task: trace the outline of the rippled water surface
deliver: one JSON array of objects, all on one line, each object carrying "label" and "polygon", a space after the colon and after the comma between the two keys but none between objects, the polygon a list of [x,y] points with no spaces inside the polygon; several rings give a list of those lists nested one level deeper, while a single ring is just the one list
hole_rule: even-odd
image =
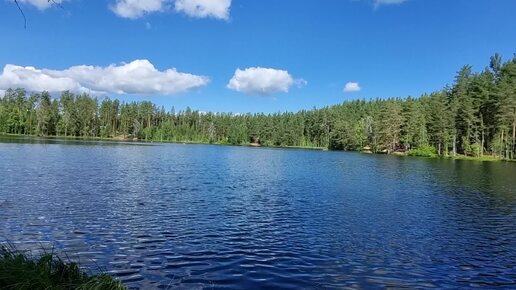
[{"label": "rippled water surface", "polygon": [[104,142],[36,141],[10,144],[5,137],[0,145],[0,240],[9,240],[22,249],[39,249],[53,246],[92,270],[104,269],[134,288],[154,289],[231,288],[281,288],[300,289],[329,288],[372,289],[388,287],[396,288],[516,288],[516,163],[490,163],[365,155],[353,153],[197,145],[163,144],[149,146]]}]

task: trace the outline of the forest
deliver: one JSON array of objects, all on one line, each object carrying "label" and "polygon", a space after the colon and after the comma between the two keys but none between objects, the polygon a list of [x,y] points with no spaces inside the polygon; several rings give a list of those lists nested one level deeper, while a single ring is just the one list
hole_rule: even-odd
[{"label": "forest", "polygon": [[8,89],[0,100],[0,133],[21,135],[128,139],[168,142],[187,142],[243,145],[252,143],[268,146],[320,147],[335,150],[364,151],[378,153],[407,153],[415,155],[428,155],[453,156],[458,154],[478,157],[487,155],[507,159],[514,159],[516,151],[516,56],[504,62],[499,54],[495,54],[486,68],[479,72],[473,72],[471,66],[466,65],[458,71],[452,85],[445,86],[442,90],[418,97],[360,100],[351,101],[323,108],[290,112],[243,114],[202,112],[190,109],[179,111],[159,107],[148,101],[124,102],[106,97],[98,97],[65,91],[58,97],[51,96],[48,92],[28,93],[22,89]]}]

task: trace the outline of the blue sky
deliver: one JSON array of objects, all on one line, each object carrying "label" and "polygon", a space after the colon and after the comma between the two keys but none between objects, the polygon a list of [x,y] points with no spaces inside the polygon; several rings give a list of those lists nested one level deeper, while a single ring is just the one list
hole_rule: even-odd
[{"label": "blue sky", "polygon": [[0,32],[3,37],[0,47],[0,90],[19,85],[29,90],[47,89],[57,91],[69,89],[79,92],[86,91],[102,96],[107,95],[128,101],[149,100],[169,108],[183,109],[188,106],[203,111],[252,112],[294,111],[335,104],[348,100],[365,98],[418,96],[423,93],[435,91],[452,82],[455,73],[464,64],[472,64],[475,70],[481,70],[488,64],[490,56],[497,52],[510,59],[516,51],[516,1],[510,0],[208,0],[114,0],[100,1],[72,0],[62,1],[61,7],[48,6],[45,0],[19,0],[27,19],[26,30],[20,13],[10,0],[0,0]]}]

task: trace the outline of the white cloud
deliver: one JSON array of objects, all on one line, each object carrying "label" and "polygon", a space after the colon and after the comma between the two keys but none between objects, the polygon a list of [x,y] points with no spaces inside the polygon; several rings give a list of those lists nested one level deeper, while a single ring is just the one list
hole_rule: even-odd
[{"label": "white cloud", "polygon": [[361,88],[358,82],[347,82],[344,88],[344,92],[357,92],[361,90]]},{"label": "white cloud", "polygon": [[113,64],[105,67],[81,65],[62,70],[38,69],[31,67],[25,67],[9,64],[5,66],[0,78],[0,90],[11,88],[22,88],[32,91],[48,91],[52,93],[57,93],[66,90],[77,92],[128,94],[163,95],[168,95],[180,93],[207,85],[209,81],[208,77],[178,72],[175,68],[159,71],[147,60],[136,60],[129,63],[117,65]]},{"label": "white cloud", "polygon": [[189,16],[199,18],[212,17],[214,18],[227,20],[229,17],[230,8],[231,4],[231,0],[175,0],[175,10],[179,12],[183,12]]},{"label": "white cloud", "polygon": [[307,82],[305,80],[299,79],[295,80],[288,72],[288,71],[269,68],[251,67],[243,70],[239,69],[236,70],[232,78],[229,82],[227,86],[230,89],[250,95],[268,96],[278,92],[287,92],[292,85],[304,86]]},{"label": "white cloud", "polygon": [[[209,17],[226,20],[229,19],[231,0],[116,0],[115,4],[109,7],[111,10],[120,17],[134,19],[140,18],[151,13],[162,12],[169,9],[174,2],[174,8],[176,12],[184,13],[190,17],[201,18]],[[26,1],[45,2],[47,0],[23,0]]]},{"label": "white cloud", "polygon": [[377,7],[383,5],[401,4],[402,3],[407,1],[409,0],[374,0],[374,6]]},{"label": "white cloud", "polygon": [[50,7],[55,4],[60,4],[64,1],[62,0],[55,0],[51,1],[45,0],[19,0],[17,1],[21,4],[27,4],[32,5],[41,10],[44,10]]},{"label": "white cloud", "polygon": [[76,81],[68,77],[56,77],[48,74],[39,69],[30,66],[26,67],[16,66],[18,65],[6,64],[0,77],[0,89],[5,90],[11,88],[24,88],[33,91],[41,91],[46,90],[50,92],[57,92],[66,90],[77,91],[82,91],[85,89]]},{"label": "white cloud", "polygon": [[120,17],[133,19],[140,18],[147,14],[155,12],[160,12],[164,10],[167,6],[169,0],[116,0],[116,3],[109,8]]}]

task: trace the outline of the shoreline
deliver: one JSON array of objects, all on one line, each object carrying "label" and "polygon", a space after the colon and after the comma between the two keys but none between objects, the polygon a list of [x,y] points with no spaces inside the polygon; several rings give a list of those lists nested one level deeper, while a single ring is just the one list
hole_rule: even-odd
[{"label": "shoreline", "polygon": [[105,141],[123,143],[152,143],[175,144],[209,145],[226,146],[251,147],[256,148],[268,148],[291,149],[317,150],[324,151],[328,151],[327,147],[299,146],[272,146],[258,145],[255,143],[240,144],[220,143],[213,143],[198,141],[190,141],[154,140],[134,139],[128,138],[124,139],[112,137],[100,137],[78,136],[46,136],[30,135],[20,134],[4,133],[0,133],[0,136],[9,137],[21,138],[23,137],[33,139],[39,138],[43,139],[62,140],[90,141]]},{"label": "shoreline", "polygon": [[114,137],[100,137],[78,136],[44,136],[4,133],[0,133],[0,137],[7,137],[35,139],[40,138],[44,139],[57,140],[96,141],[105,141],[119,143],[139,143],[150,144],[154,143],[171,144],[211,145],[222,146],[235,146],[240,147],[263,148],[288,149],[301,150],[329,151],[336,152],[352,152],[371,155],[385,155],[401,157],[411,157],[433,159],[456,160],[462,160],[482,162],[516,162],[516,160],[506,159],[487,155],[479,157],[477,157],[462,155],[453,156],[449,155],[439,156],[424,156],[410,155],[406,153],[402,154],[392,154],[376,153],[360,151],[330,150],[325,147],[299,146],[271,146],[259,145],[255,143],[239,144],[217,143],[213,143],[197,141],[178,141],[164,140],[162,141],[146,140],[127,138],[123,139]]}]

